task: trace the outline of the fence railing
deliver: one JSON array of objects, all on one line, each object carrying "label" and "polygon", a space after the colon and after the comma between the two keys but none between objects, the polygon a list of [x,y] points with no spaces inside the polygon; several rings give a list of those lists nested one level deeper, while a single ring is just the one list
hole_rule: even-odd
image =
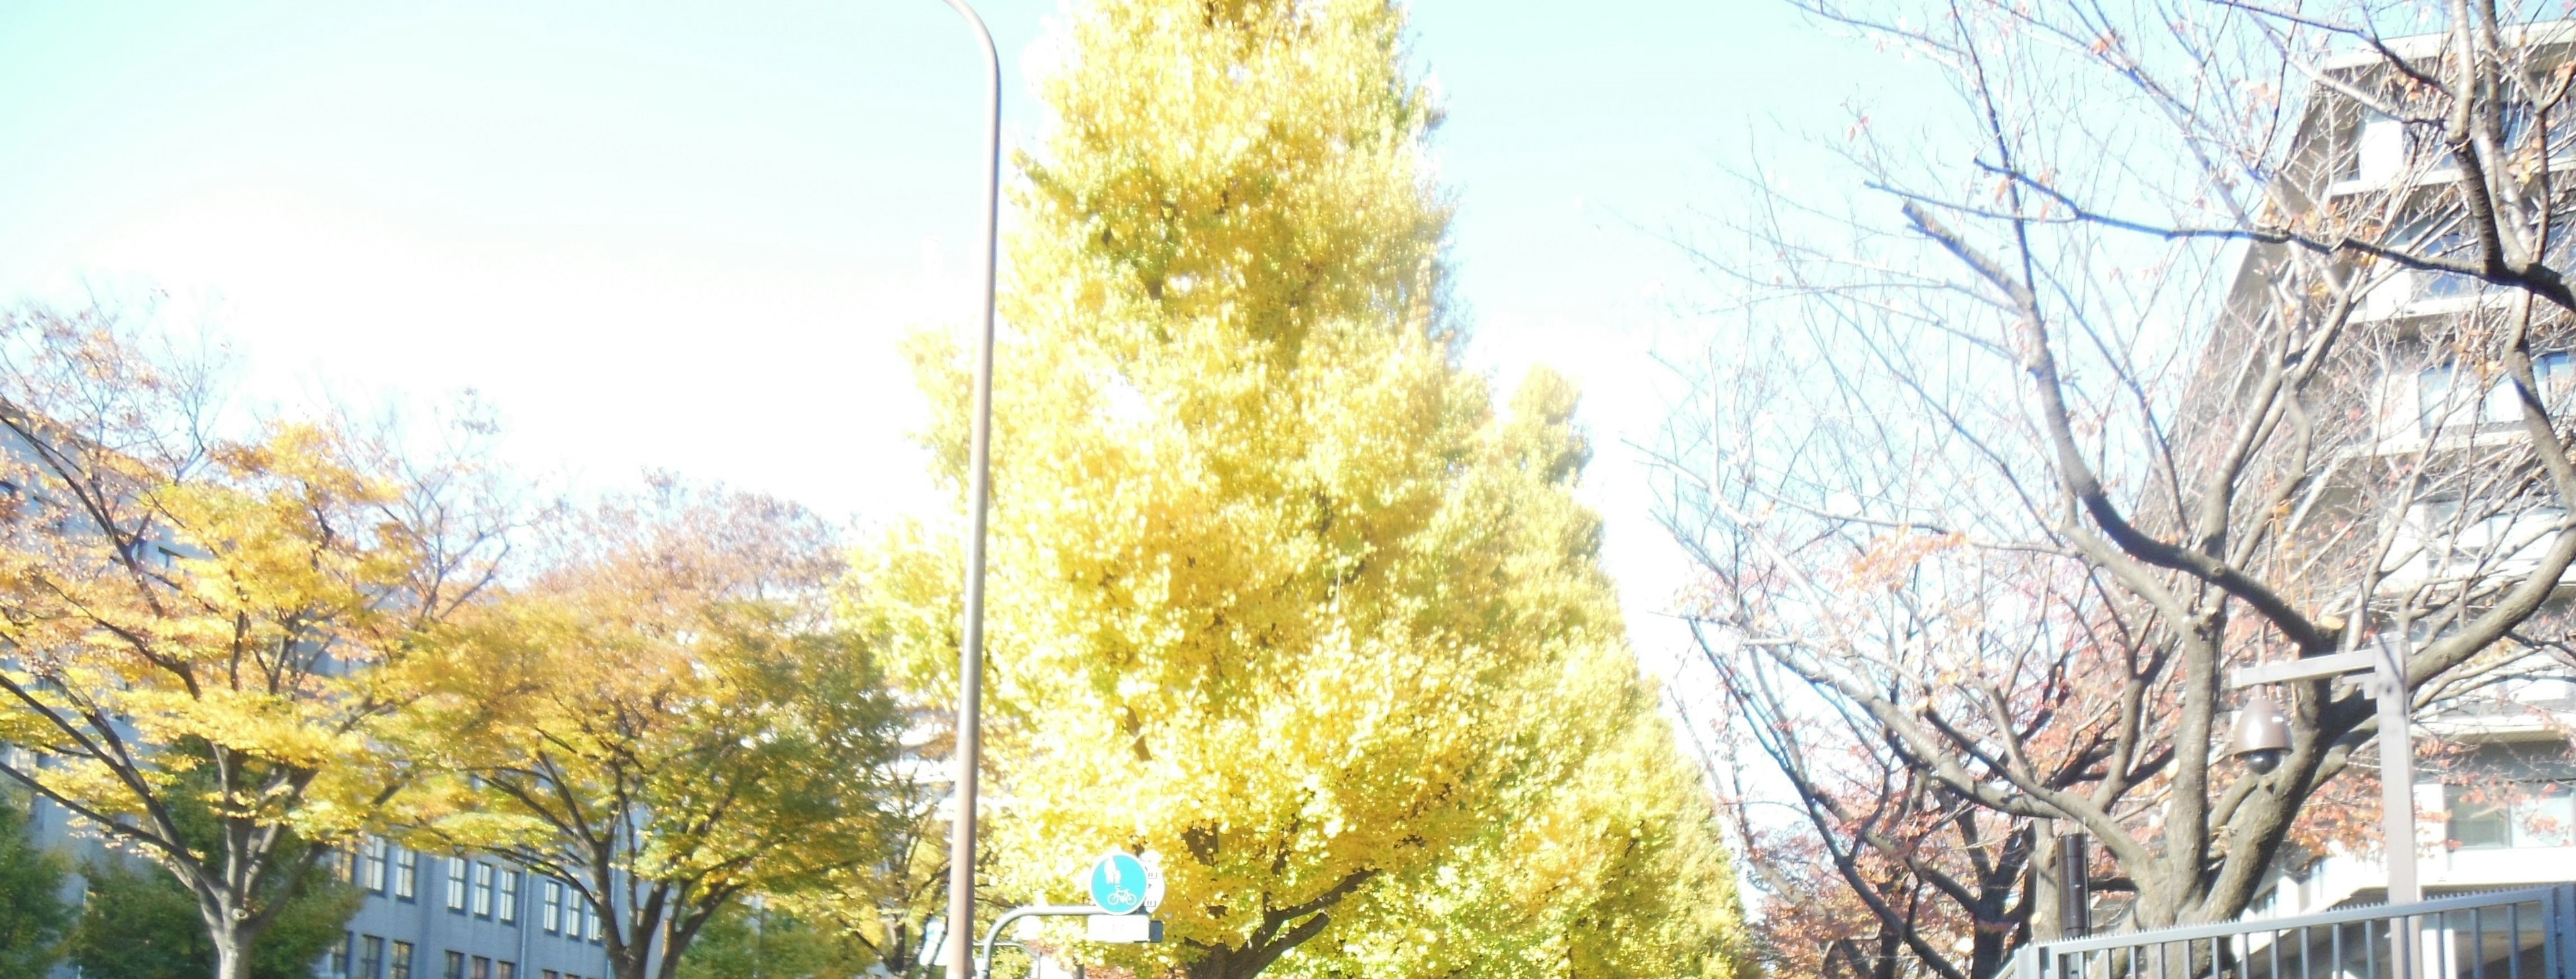
[{"label": "fence railing", "polygon": [[2576,883],[2455,896],[2399,906],[2360,907],[2314,915],[2170,928],[2040,944],[2023,949],[2013,967],[2016,979],[2569,979],[2569,942],[2576,937]]}]

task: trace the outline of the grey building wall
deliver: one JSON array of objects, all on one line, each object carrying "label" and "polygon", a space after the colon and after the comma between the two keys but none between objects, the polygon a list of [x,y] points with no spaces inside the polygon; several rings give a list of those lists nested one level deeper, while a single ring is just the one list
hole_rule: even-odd
[{"label": "grey building wall", "polygon": [[[411,851],[380,840],[361,847],[347,868],[365,896],[339,947],[315,963],[316,979],[603,979],[610,973],[607,953],[597,937],[604,926],[566,886],[487,855],[451,856]],[[37,844],[69,854],[76,862],[121,859],[92,837],[75,832],[66,812],[39,798],[32,807],[31,829]],[[64,899],[79,902],[83,885],[76,879],[70,882]],[[77,979],[68,963],[56,970],[55,979]]]},{"label": "grey building wall", "polygon": [[372,841],[355,855],[353,881],[365,894],[365,902],[349,923],[344,946],[320,965],[325,979],[602,979],[608,972],[608,959],[599,938],[603,924],[566,885],[485,854],[454,856],[413,851],[382,841]]}]

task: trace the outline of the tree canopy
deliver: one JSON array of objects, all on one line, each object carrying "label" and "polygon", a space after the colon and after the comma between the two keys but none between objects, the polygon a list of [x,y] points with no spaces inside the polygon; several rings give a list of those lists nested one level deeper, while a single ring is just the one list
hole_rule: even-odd
[{"label": "tree canopy", "polygon": [[[226,424],[215,366],[107,310],[65,314],[33,309],[0,316],[0,495],[0,738],[25,750],[0,761],[0,775],[73,813],[115,846],[168,869],[192,896],[214,948],[218,977],[240,979],[252,944],[296,898],[328,843],[381,823],[410,777],[402,755],[374,750],[383,725],[415,695],[407,669],[430,630],[492,580],[499,530],[472,457],[407,457],[391,442],[332,415]],[[194,812],[214,823],[202,831],[189,825]]]},{"label": "tree canopy", "polygon": [[0,979],[44,979],[62,955],[60,944],[74,919],[72,908],[64,902],[62,893],[68,874],[67,860],[36,845],[28,829],[30,812],[19,793],[0,789]]},{"label": "tree canopy", "polygon": [[619,979],[672,979],[700,931],[744,897],[875,884],[920,797],[895,771],[902,720],[869,650],[835,620],[831,590],[844,563],[831,529],[802,508],[756,494],[694,487],[661,477],[646,492],[611,498],[552,527],[547,562],[528,584],[477,608],[453,630],[412,746],[444,772],[431,787],[446,807],[414,835],[417,840],[496,853],[564,882],[606,919],[606,949]]},{"label": "tree canopy", "polygon": [[[997,892],[1024,900],[1070,896],[1078,875],[1105,849],[1159,853],[1168,876],[1167,947],[1081,955],[1215,979],[1259,975],[1309,943],[1392,923],[1395,891],[1428,885],[1455,860],[1518,861],[1546,840],[1494,829],[1529,819],[1572,774],[1585,745],[1615,743],[1631,710],[1576,722],[1563,707],[1590,670],[1633,684],[1618,607],[1597,562],[1600,524],[1572,498],[1588,450],[1573,426],[1572,388],[1542,371],[1501,411],[1484,377],[1459,365],[1464,334],[1445,304],[1445,203],[1430,179],[1426,142],[1439,111],[1405,65],[1401,10],[1381,0],[1215,3],[1107,0],[1071,10],[1057,69],[1041,86],[1052,118],[1024,168],[1002,312],[1011,329],[996,372],[990,701]],[[958,562],[948,536],[914,524],[897,531],[858,576],[860,613],[891,645],[916,689],[943,690],[955,659]],[[950,481],[963,479],[965,404],[942,398],[930,440]],[[935,341],[923,347],[924,390],[963,391],[961,357]],[[1608,802],[1556,825],[1567,837],[1608,830],[1619,804]],[[1486,941],[1469,917],[1454,916],[1452,941]],[[1660,815],[1689,823],[1690,799]]]},{"label": "tree canopy", "polygon": [[1776,888],[1783,967],[1827,975],[1977,979],[2003,973],[2017,944],[2053,937],[2055,858],[2062,834],[2091,841],[2087,880],[2124,895],[2118,929],[2235,919],[2326,833],[2375,816],[2376,802],[2342,805],[2372,773],[2365,745],[2382,736],[2365,688],[2321,680],[2276,684],[2291,740],[2279,767],[2236,765],[2222,752],[2242,670],[2259,663],[2391,647],[2418,712],[2478,701],[2506,713],[2531,680],[2567,676],[2565,578],[2576,558],[2567,356],[2576,325],[2564,236],[2576,204],[2563,160],[2570,54],[2556,4],[2025,4],[2001,0],[1897,5],[1800,0],[1809,14],[1919,64],[1934,98],[1901,127],[1838,119],[1829,138],[1842,188],[1764,174],[1704,256],[1723,310],[1671,432],[1665,518],[1704,572],[1688,603],[1739,754],[1780,774],[1794,829],[1748,827],[1758,879]]}]

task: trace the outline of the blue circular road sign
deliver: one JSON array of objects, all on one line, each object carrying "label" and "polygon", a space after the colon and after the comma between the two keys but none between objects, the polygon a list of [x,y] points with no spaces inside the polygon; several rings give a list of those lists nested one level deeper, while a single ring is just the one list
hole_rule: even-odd
[{"label": "blue circular road sign", "polygon": [[1105,856],[1094,865],[1089,878],[1089,891],[1094,904],[1106,913],[1123,915],[1136,912],[1145,904],[1149,886],[1148,871],[1141,860],[1127,853],[1115,852]]}]

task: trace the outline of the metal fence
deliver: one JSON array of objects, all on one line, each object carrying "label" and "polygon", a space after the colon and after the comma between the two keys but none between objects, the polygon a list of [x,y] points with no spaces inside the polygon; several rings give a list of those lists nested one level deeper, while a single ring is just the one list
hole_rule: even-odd
[{"label": "metal fence", "polygon": [[2023,949],[2015,962],[2015,979],[2569,979],[2568,948],[2576,933],[2576,883],[2455,896],[2405,905],[2361,907],[2309,916],[2189,926],[2046,943]]}]

